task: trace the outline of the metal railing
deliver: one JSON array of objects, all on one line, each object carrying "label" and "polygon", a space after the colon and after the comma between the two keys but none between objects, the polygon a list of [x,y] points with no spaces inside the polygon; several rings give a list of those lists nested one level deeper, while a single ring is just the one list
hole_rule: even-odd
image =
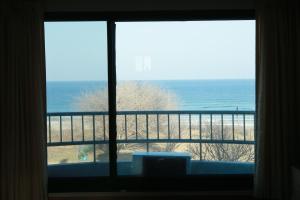
[{"label": "metal railing", "polygon": [[[127,144],[131,143],[140,144],[145,144],[148,152],[150,143],[188,143],[211,144],[236,144],[255,145],[255,111],[121,111],[117,113],[117,144]],[[108,112],[61,112],[57,113],[47,113],[47,137],[48,147],[75,145],[94,145],[94,162],[96,159],[96,150],[95,145],[108,144],[109,142]]]}]

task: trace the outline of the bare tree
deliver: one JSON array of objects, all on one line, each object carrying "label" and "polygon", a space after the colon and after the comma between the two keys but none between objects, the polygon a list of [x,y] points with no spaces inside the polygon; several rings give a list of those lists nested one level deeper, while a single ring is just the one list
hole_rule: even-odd
[{"label": "bare tree", "polygon": [[[133,81],[126,81],[118,83],[116,90],[117,94],[116,100],[117,111],[134,111],[157,110],[170,110],[178,108],[178,100],[175,94],[168,90],[162,89],[161,87],[151,84],[143,82]],[[108,92],[107,88],[103,88],[105,89],[89,92],[83,93],[80,97],[76,99],[75,104],[80,110],[85,111],[108,111]]]},{"label": "bare tree", "polygon": [[[116,90],[117,94],[116,99],[117,111],[130,111],[173,110],[178,108],[178,100],[175,94],[158,86],[157,86],[143,82],[133,81],[126,81],[118,83]],[[117,140],[121,140],[127,138],[132,139],[137,137],[140,139],[146,137],[146,129],[148,128],[149,137],[154,138],[157,133],[157,123],[156,125],[157,116],[153,115],[154,116],[149,115],[149,119],[148,127],[146,127],[145,119],[146,115],[136,116],[126,116],[126,126],[125,123],[125,115],[119,116],[117,116]],[[76,99],[75,104],[81,111],[108,111],[108,91],[106,87],[105,89],[84,93]],[[145,149],[145,144],[119,143],[117,147],[118,154],[122,151],[128,151],[130,152]],[[164,145],[152,145],[153,148],[157,148],[161,151],[174,151],[178,145],[174,144],[168,144]],[[99,120],[95,125],[98,130],[103,130],[103,121]],[[166,118],[160,116],[159,120],[159,124],[162,125],[167,123]],[[160,129],[160,134],[166,134],[167,127],[161,126]],[[106,155],[109,148],[100,148]],[[106,120],[106,126],[108,126],[108,120]],[[174,127],[171,126],[171,132]],[[103,139],[104,135],[99,138]]]},{"label": "bare tree", "polygon": [[[170,110],[174,110],[178,108],[178,100],[172,92],[162,89],[161,87],[142,82],[127,81],[121,82],[117,85],[117,111],[124,111]],[[254,161],[254,149],[253,145],[243,144],[227,144],[223,143],[201,144],[194,144],[184,145],[176,143],[170,143],[164,144],[154,143],[149,145],[151,151],[175,151],[178,149],[184,149],[191,154],[194,159],[214,160],[223,161]],[[148,126],[145,115],[127,115],[125,124],[125,116],[120,114],[117,118],[117,140],[134,139],[146,139],[146,130],[148,130],[148,138],[157,138],[158,131],[161,137],[167,138],[168,131],[173,134],[179,130],[174,123],[168,125],[168,120],[167,116],[148,115]],[[104,89],[82,94],[76,101],[76,106],[82,111],[108,111],[108,91],[105,87]],[[232,131],[228,126],[223,126],[223,137],[221,134],[220,122],[213,122],[212,130],[208,121],[202,126],[203,137],[209,138],[213,131],[213,140],[230,140]],[[147,144],[133,143],[119,143],[117,146],[117,151],[119,155],[139,151],[145,150]],[[103,130],[104,123],[99,118],[95,125],[97,130]],[[99,145],[97,149],[102,151],[104,155],[108,155],[108,148],[104,145]],[[242,134],[237,123],[235,133],[237,137]],[[105,120],[105,126],[108,127],[108,120]],[[87,151],[92,151],[92,145],[90,149],[84,148]],[[103,134],[96,139],[103,139]],[[159,131],[157,125],[157,120],[159,120]],[[92,123],[89,119],[86,123]],[[106,138],[108,138],[108,132],[106,132]],[[184,123],[181,128],[184,129]]]},{"label": "bare tree", "polygon": [[[228,144],[224,143],[218,143],[188,144],[187,151],[191,153],[194,159],[212,160],[223,161],[233,161],[254,162],[254,146],[249,144]],[[221,130],[218,125],[212,125],[213,136],[213,140],[223,140],[221,139],[230,140],[232,137],[232,131],[227,127],[223,127],[223,136],[220,134]],[[204,128],[204,135],[210,135],[210,126],[206,125]],[[242,135],[242,131],[236,130],[235,135]]]}]

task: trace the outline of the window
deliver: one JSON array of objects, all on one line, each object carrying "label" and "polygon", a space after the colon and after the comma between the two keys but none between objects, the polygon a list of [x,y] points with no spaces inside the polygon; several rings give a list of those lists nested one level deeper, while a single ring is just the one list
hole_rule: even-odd
[{"label": "window", "polygon": [[[83,177],[98,177],[105,188],[111,188],[106,181],[115,176],[124,180],[153,177],[167,180],[163,177],[188,179],[198,177],[203,180],[203,175],[248,175],[254,173],[255,147],[255,20],[175,21],[142,21],[102,19],[104,21],[52,22],[45,22],[47,85],[47,116],[48,162],[49,177]],[[121,181],[119,190],[125,188]],[[131,187],[139,187],[138,182]]]},{"label": "window", "polygon": [[[58,176],[105,176],[109,175],[108,140],[109,140],[108,127],[108,99],[107,86],[108,82],[107,67],[107,41],[106,22],[46,22],[45,27],[47,79],[47,112],[48,155],[49,175]],[[101,91],[101,104],[98,104],[96,99],[89,98],[93,94],[97,94]]]},{"label": "window", "polygon": [[255,21],[248,21],[198,21],[176,22],[117,22],[116,27],[117,95],[117,135],[118,169],[119,175],[164,176],[206,174],[227,174],[254,173],[254,123],[255,101]]}]

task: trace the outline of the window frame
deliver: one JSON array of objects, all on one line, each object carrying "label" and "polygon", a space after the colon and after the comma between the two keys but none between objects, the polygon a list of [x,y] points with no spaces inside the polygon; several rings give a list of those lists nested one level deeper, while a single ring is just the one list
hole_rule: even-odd
[{"label": "window frame", "polygon": [[183,177],[151,177],[117,176],[117,169],[116,114],[116,55],[115,43],[116,37],[115,30],[116,22],[159,21],[179,21],[236,20],[255,20],[255,11],[251,9],[245,10],[203,10],[181,11],[150,11],[142,12],[138,11],[114,12],[46,12],[44,18],[44,22],[73,21],[107,21],[107,27],[108,79],[108,84],[109,122],[109,162],[110,174],[106,177],[65,177],[48,177],[48,189],[49,193],[80,192],[94,192],[139,191],[206,191],[251,190],[253,189],[253,174],[243,174],[203,175],[194,175]]}]

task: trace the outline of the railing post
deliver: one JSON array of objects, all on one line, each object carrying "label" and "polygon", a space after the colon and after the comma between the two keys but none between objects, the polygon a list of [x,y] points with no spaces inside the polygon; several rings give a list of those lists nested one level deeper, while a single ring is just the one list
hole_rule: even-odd
[{"label": "railing post", "polygon": [[244,141],[246,141],[246,125],[245,118],[245,114],[243,114],[243,129],[244,137]]},{"label": "railing post", "polygon": [[199,114],[199,132],[200,144],[199,142],[200,150],[200,161],[202,161],[203,160],[202,155],[202,114]]},{"label": "railing post", "polygon": [[96,143],[95,128],[95,115],[92,116],[93,124],[93,143],[94,155],[93,153],[94,157],[94,164],[96,161]]},{"label": "railing post", "polygon": [[82,115],[81,120],[82,118],[81,122],[82,120],[82,141],[85,141],[85,137],[84,124],[84,115]]},{"label": "railing post", "polygon": [[48,130],[49,134],[49,143],[51,143],[51,116],[47,117],[49,118],[49,132]]},{"label": "railing post", "polygon": [[224,139],[224,117],[222,113],[221,116],[221,136],[222,134],[221,138],[222,136],[222,142]]},{"label": "railing post", "polygon": [[202,139],[202,116],[203,115],[199,114],[199,137],[201,141]]},{"label": "railing post", "polygon": [[179,113],[178,116],[178,125],[179,135],[179,139],[181,139],[181,118]]},{"label": "railing post", "polygon": [[192,139],[192,135],[191,126],[191,114],[189,114],[189,131],[190,141]]},{"label": "railing post", "polygon": [[211,133],[210,131],[211,136],[211,140],[213,140],[213,131],[212,118],[212,114],[210,114],[210,127]]},{"label": "railing post", "polygon": [[102,115],[103,127],[103,136],[105,142],[106,139],[106,124],[105,115]]},{"label": "railing post", "polygon": [[159,114],[157,114],[156,116],[157,120],[156,118],[157,124],[157,139],[159,139],[160,138],[159,133],[160,135],[159,126]]},{"label": "railing post", "polygon": [[254,161],[256,163],[258,155],[257,157],[257,153],[258,153],[256,146],[257,148],[257,141],[256,143],[257,135],[257,117],[256,112],[253,117],[254,127],[254,137],[253,135],[254,139],[254,143],[255,141],[254,145],[254,149],[255,153],[254,152],[255,156]]},{"label": "railing post", "polygon": [[124,117],[125,125],[125,140],[129,139],[128,138],[127,131],[127,117],[126,113]]},{"label": "railing post", "polygon": [[73,117],[71,114],[71,139],[73,143],[74,139],[74,137],[73,134],[74,136],[73,131],[74,133],[73,128]]},{"label": "railing post", "polygon": [[136,137],[136,140],[138,140],[138,123],[137,114],[135,114],[135,123],[136,121],[135,126],[136,130],[135,128]]},{"label": "railing post", "polygon": [[60,121],[60,141],[61,143],[63,139],[62,138],[62,116],[59,117]]},{"label": "railing post", "polygon": [[233,140],[235,140],[235,124],[234,119],[235,121],[234,114],[232,114],[232,128]]},{"label": "railing post", "polygon": [[149,135],[148,122],[148,114],[146,114],[146,139],[147,143],[146,144],[147,148],[147,152],[149,152]]},{"label": "railing post", "polygon": [[168,122],[167,120],[168,126],[168,139],[170,139],[170,117],[168,113],[167,118]]}]

